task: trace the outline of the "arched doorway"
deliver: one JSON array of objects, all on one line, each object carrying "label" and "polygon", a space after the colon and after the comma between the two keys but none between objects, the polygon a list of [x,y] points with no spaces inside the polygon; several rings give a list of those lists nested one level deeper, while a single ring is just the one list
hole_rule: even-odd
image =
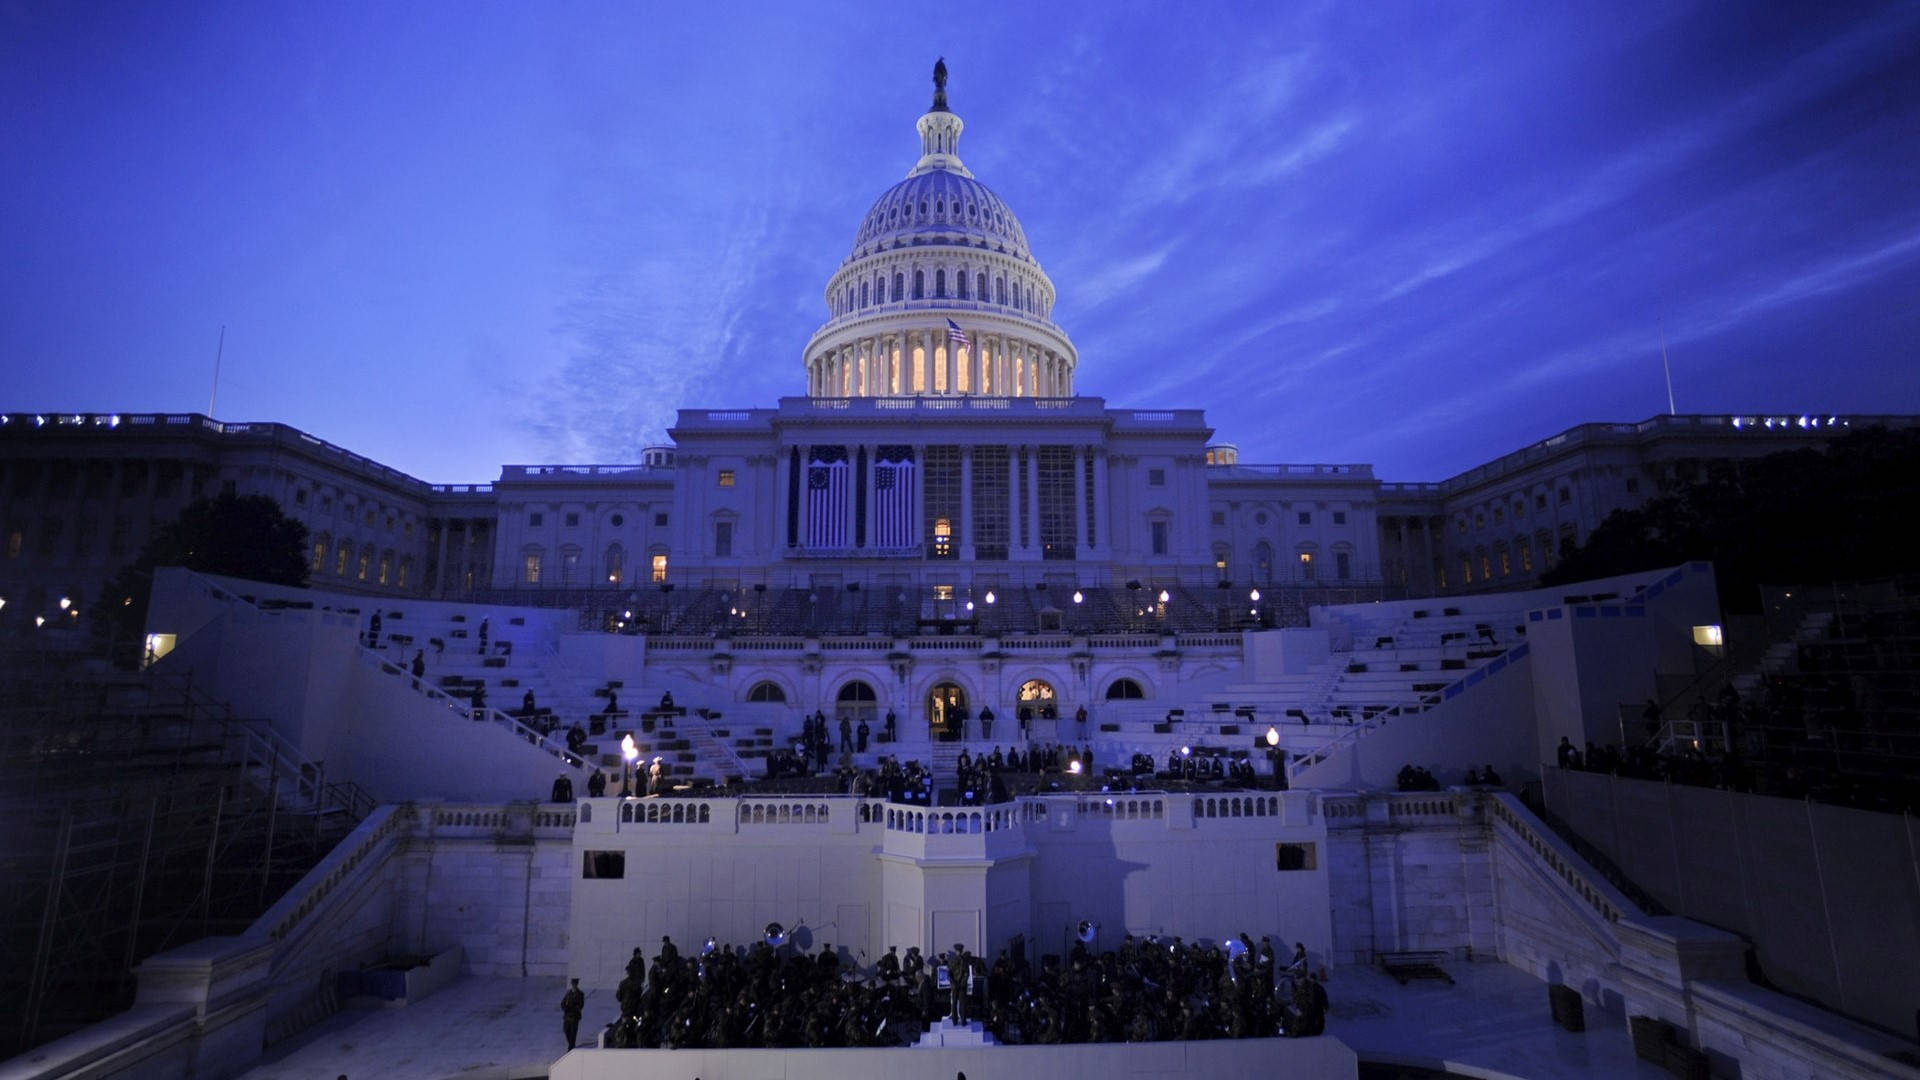
[{"label": "arched doorway", "polygon": [[1022,684],[1018,692],[1018,710],[1026,714],[1028,719],[1057,719],[1057,707],[1055,690],[1048,682],[1034,678]]},{"label": "arched doorway", "polygon": [[843,718],[856,725],[863,721],[873,725],[878,723],[877,698],[874,690],[867,682],[856,680],[843,685],[836,695],[835,722]]},{"label": "arched doorway", "polygon": [[966,691],[954,682],[943,682],[932,688],[927,701],[927,714],[930,737],[938,741],[957,741],[963,737],[964,723],[968,714]]}]

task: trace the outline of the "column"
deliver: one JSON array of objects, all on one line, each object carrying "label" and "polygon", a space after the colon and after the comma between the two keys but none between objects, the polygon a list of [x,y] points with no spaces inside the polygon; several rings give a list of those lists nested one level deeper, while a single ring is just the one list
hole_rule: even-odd
[{"label": "column", "polygon": [[1087,453],[1087,448],[1075,446],[1073,450],[1072,461],[1073,482],[1072,486],[1074,510],[1073,516],[1074,524],[1073,549],[1077,557],[1084,547],[1087,534],[1085,509],[1086,503],[1085,470],[1083,466],[1083,455]]},{"label": "column", "polygon": [[[449,594],[447,579],[448,573],[447,553],[448,549],[448,534],[450,530],[450,519],[442,517],[439,530],[438,553],[435,575],[435,594],[430,594],[445,597]],[[311,558],[310,545],[306,557]],[[318,494],[309,497],[316,498]],[[330,551],[326,554],[331,555]]]},{"label": "column", "polygon": [[1095,541],[1091,546],[1095,551],[1105,553],[1112,549],[1112,518],[1108,503],[1108,457],[1103,447],[1094,448],[1094,531]]},{"label": "column", "polygon": [[1022,548],[1019,529],[1021,500],[1019,483],[1020,467],[1020,446],[1010,445],[1008,449],[1008,486],[1007,490],[1008,542],[1009,558],[1018,558]]},{"label": "column", "polygon": [[921,330],[920,335],[922,342],[922,353],[921,368],[923,372],[923,386],[925,394],[931,394],[935,392],[934,371],[934,360],[932,334],[931,330]]},{"label": "column", "polygon": [[1029,522],[1028,532],[1029,548],[1035,558],[1041,557],[1042,547],[1039,534],[1040,528],[1038,509],[1038,485],[1037,446],[1028,446],[1026,514]]},{"label": "column", "polygon": [[924,443],[914,443],[913,448],[914,457],[915,499],[913,510],[913,532],[915,546],[922,546],[924,555],[927,538],[925,530],[925,494],[927,470],[926,465],[926,447]]},{"label": "column", "polygon": [[960,559],[971,563],[974,557],[974,539],[972,497],[972,469],[973,447],[963,445],[961,460],[961,502],[957,525]]},{"label": "column", "polygon": [[944,341],[943,349],[947,391],[950,395],[958,392],[958,383],[957,378],[959,369],[956,345],[950,339]]}]

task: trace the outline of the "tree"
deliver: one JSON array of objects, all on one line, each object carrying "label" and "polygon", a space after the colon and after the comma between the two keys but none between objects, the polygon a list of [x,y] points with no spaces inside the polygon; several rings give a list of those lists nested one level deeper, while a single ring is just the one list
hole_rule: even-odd
[{"label": "tree", "polygon": [[274,500],[265,496],[224,494],[212,499],[202,498],[185,507],[177,520],[158,530],[134,561],[108,582],[89,614],[94,639],[123,667],[138,666],[154,569],[169,566],[281,585],[304,586],[308,579],[306,526],[284,514]]},{"label": "tree", "polygon": [[1920,429],[1876,427],[1848,434],[1819,449],[1784,451],[1749,461],[1716,463],[1701,482],[1682,484],[1636,508],[1614,511],[1581,545],[1564,548],[1559,565],[1541,578],[1544,585],[1559,585],[1705,559],[1715,562],[1722,606],[1731,611],[1758,612],[1760,585],[1870,579],[1914,571],[1917,559],[1903,535],[1910,530],[1907,517],[1920,494]]}]

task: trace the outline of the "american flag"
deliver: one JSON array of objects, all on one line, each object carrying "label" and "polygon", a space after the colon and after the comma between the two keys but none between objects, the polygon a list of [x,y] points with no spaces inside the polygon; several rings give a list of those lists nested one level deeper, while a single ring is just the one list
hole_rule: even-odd
[{"label": "american flag", "polygon": [[808,468],[808,547],[816,549],[839,549],[847,547],[847,526],[849,506],[846,462],[844,458],[828,463],[814,461]]},{"label": "american flag", "polygon": [[970,345],[970,338],[951,318],[947,319],[949,341],[964,346]]},{"label": "american flag", "polygon": [[891,549],[910,547],[916,540],[914,506],[915,490],[912,461],[883,461],[876,463],[874,478],[876,502],[876,545],[882,548]]}]

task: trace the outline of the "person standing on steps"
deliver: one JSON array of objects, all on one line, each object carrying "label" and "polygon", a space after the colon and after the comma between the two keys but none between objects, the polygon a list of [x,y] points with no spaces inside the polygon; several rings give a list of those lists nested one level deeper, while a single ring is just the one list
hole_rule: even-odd
[{"label": "person standing on steps", "polygon": [[564,1031],[569,1051],[575,1048],[578,1028],[584,1010],[585,994],[579,987],[579,978],[573,978],[569,989],[563,997],[561,1004]]}]

